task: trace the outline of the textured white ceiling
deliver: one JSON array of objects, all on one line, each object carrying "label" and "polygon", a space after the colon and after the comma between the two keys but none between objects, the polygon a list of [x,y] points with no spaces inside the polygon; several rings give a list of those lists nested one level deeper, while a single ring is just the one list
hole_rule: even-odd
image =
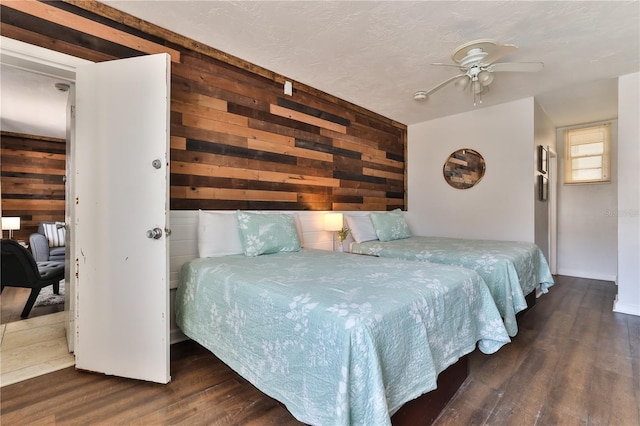
[{"label": "textured white ceiling", "polygon": [[3,131],[53,137],[66,138],[66,108],[68,97],[68,92],[61,92],[54,87],[55,83],[65,83],[66,81],[62,79],[27,71],[2,64],[0,68],[0,127]]},{"label": "textured white ceiling", "polygon": [[573,89],[586,86],[602,96],[599,105],[616,101],[617,97],[598,87],[611,87],[611,78],[640,70],[640,1],[628,1],[317,1],[104,1],[111,6],[255,64],[374,111],[405,124],[410,124],[474,109],[472,95],[448,85],[422,104],[413,100],[414,91],[429,89],[458,72],[455,68],[432,66],[431,62],[450,62],[450,56],[458,45],[480,38],[487,38],[519,46],[518,51],[500,61],[542,61],[546,65],[541,73],[501,73],[496,75],[488,93],[483,96],[483,107],[531,96],[541,96],[545,110],[557,110],[552,118],[557,125],[566,125],[569,118],[561,115],[564,93],[574,99]]},{"label": "textured white ceiling", "polygon": [[[339,97],[408,125],[444,116],[527,97],[534,96],[556,125],[565,126],[617,117],[617,76],[640,71],[640,1],[417,1],[133,1],[104,1],[113,7],[315,88]],[[481,105],[474,107],[470,92],[460,92],[452,85],[445,87],[421,104],[413,100],[414,91],[428,89],[457,73],[456,68],[432,66],[431,62],[450,62],[450,56],[459,45],[481,37],[519,46],[518,50],[500,61],[543,61],[546,67],[539,73],[497,73]],[[37,125],[39,134],[64,137],[64,117],[43,131],[41,117],[52,117],[66,105],[66,97],[56,92],[49,78],[38,79],[33,75],[8,72],[2,67],[2,129],[28,133]],[[38,80],[44,89],[35,89]],[[44,102],[53,112],[44,111]]]}]

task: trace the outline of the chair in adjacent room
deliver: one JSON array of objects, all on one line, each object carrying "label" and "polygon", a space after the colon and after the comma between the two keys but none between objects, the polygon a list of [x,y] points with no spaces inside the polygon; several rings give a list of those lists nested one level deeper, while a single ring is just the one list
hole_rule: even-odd
[{"label": "chair in adjacent room", "polygon": [[65,258],[65,232],[64,223],[60,222],[43,222],[39,225],[37,233],[32,233],[29,239],[31,251],[36,262],[53,261],[57,261],[64,262]]},{"label": "chair in adjacent room", "polygon": [[41,289],[49,285],[53,285],[53,290],[55,294],[59,294],[59,283],[64,277],[64,263],[57,261],[36,262],[34,258],[30,252],[16,241],[8,239],[1,239],[1,288],[0,292],[6,287],[13,287],[30,288],[31,292],[21,314],[22,319],[28,317]]}]

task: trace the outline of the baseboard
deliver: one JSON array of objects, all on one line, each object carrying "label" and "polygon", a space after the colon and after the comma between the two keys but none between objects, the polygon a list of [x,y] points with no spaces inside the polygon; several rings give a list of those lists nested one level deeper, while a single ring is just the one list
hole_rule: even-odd
[{"label": "baseboard", "polygon": [[595,272],[581,271],[577,270],[565,269],[558,269],[558,275],[589,279],[606,281],[617,282],[617,274],[603,274]]},{"label": "baseboard", "polygon": [[613,307],[613,311],[619,313],[628,314],[638,316],[640,316],[640,305],[637,305],[621,303],[616,296]]}]

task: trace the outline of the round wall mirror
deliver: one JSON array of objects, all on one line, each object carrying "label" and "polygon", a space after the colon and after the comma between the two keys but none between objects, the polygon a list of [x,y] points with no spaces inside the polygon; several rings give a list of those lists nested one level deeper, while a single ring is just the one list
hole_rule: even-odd
[{"label": "round wall mirror", "polygon": [[444,178],[449,185],[457,189],[467,189],[476,185],[482,178],[485,172],[485,162],[482,156],[475,150],[465,148],[453,152],[448,158],[444,165],[443,170]]}]

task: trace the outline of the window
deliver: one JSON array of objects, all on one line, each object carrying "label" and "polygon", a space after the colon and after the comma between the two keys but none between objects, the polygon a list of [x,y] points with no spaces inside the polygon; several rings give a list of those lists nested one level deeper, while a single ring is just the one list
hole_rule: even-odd
[{"label": "window", "polygon": [[571,184],[578,183],[610,182],[610,123],[606,124],[600,125],[590,127],[566,130],[565,135],[565,183]]}]

